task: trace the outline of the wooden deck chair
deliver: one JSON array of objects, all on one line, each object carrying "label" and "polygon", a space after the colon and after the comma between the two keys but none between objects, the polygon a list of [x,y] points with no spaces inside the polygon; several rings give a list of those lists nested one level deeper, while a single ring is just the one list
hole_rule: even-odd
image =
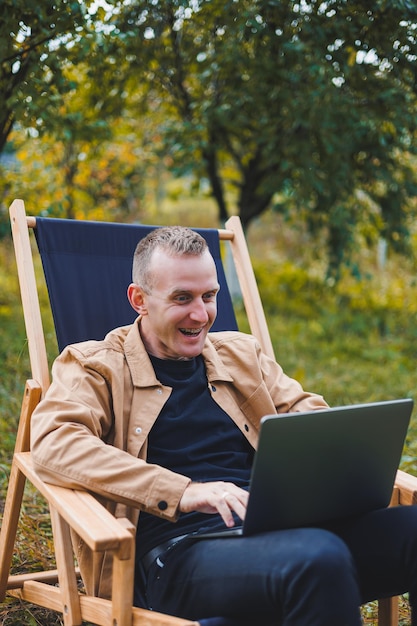
[{"label": "wooden deck chair", "polygon": [[[125,287],[129,284],[133,251],[138,239],[148,232],[150,227],[84,222],[27,217],[22,200],[15,200],[11,206],[10,214],[29,349],[32,377],[26,384],[0,535],[0,602],[4,599],[6,592],[21,599],[62,613],[65,626],[77,626],[84,621],[103,626],[198,626],[226,626],[231,623],[227,620],[192,622],[132,606],[134,568],[135,530],[128,520],[115,519],[88,493],[49,485],[40,480],[33,470],[30,455],[29,431],[31,414],[49,385],[49,369],[32,255],[29,230],[34,228],[43,263],[60,350],[69,343],[85,339],[100,338],[110,329],[131,322],[135,315],[129,308],[123,309]],[[273,350],[239,218],[233,217],[226,223],[226,228],[218,231],[200,231],[208,240],[219,271],[219,279],[222,283],[217,330],[236,327],[230,296],[225,285],[218,240],[226,240],[230,243],[251,331],[258,339],[264,351],[273,357]],[[49,504],[55,549],[56,571],[10,575],[10,571],[25,483],[27,479],[43,494]],[[111,601],[80,593],[70,537],[71,528],[95,551],[111,551],[113,555],[113,591]],[[392,502],[398,504],[417,503],[417,480],[399,471]],[[396,599],[384,599],[379,606],[379,626],[395,626],[399,623]],[[87,307],[84,311],[77,310],[77,324],[73,324],[74,288],[77,294],[84,285],[88,292],[77,299]],[[69,228],[75,235],[76,249],[71,250],[66,239]],[[86,275],[89,267],[96,282],[104,278],[97,290],[91,291],[92,280]],[[61,304],[69,315],[68,323],[61,324]],[[89,324],[88,307],[93,313],[93,329]],[[100,296],[109,299],[104,307],[99,300]],[[65,267],[64,275],[54,274]],[[96,316],[99,311],[107,315]],[[88,293],[92,300],[88,305]],[[111,303],[117,304],[113,311]]]},{"label": "wooden deck chair", "polygon": [[[131,323],[136,316],[126,299],[126,287],[131,281],[132,258],[137,241],[152,229],[148,226],[115,224],[26,217],[24,202],[16,200],[9,209],[28,341],[32,376],[26,385],[0,538],[0,598],[4,598],[6,590],[22,599],[62,612],[65,625],[80,624],[82,620],[110,626],[124,626],[128,624],[180,626],[191,622],[132,607],[135,538],[134,527],[126,520],[116,520],[89,494],[42,483],[32,468],[29,447],[30,416],[50,384],[48,363],[29,234],[29,229],[33,228],[41,255],[59,347],[61,351],[67,344],[91,338],[101,339],[113,327]],[[218,299],[219,314],[212,330],[236,329],[237,325],[221,261],[219,238],[230,241],[252,332],[259,338],[265,352],[273,356],[273,350],[239,220],[235,218],[226,230],[199,230],[207,240],[216,264],[221,287]],[[57,570],[34,574],[9,576],[25,480],[30,480],[46,499],[50,506]],[[111,602],[79,594],[70,538],[70,528],[80,535],[90,548],[97,551],[110,550],[114,555],[113,594]]]}]

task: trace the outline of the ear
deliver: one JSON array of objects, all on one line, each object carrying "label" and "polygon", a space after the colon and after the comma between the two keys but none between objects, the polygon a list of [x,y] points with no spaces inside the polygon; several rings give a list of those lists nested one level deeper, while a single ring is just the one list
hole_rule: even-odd
[{"label": "ear", "polygon": [[145,302],[145,294],[141,287],[133,283],[128,286],[127,295],[129,302],[134,310],[141,315],[147,315],[147,310]]}]

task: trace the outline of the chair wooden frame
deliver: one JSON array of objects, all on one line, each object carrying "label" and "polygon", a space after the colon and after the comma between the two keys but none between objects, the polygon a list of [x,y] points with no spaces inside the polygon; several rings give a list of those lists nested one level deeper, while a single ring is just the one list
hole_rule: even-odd
[{"label": "chair wooden frame", "polygon": [[[6,593],[21,599],[62,613],[65,626],[78,626],[86,621],[102,626],[198,626],[199,623],[133,607],[133,590],[135,543],[135,529],[127,519],[116,519],[88,493],[47,484],[40,480],[32,466],[30,454],[30,420],[33,411],[50,384],[49,369],[29,233],[29,228],[36,228],[36,218],[26,216],[23,200],[15,200],[10,207],[12,230],[29,350],[32,378],[26,381],[0,536],[0,602],[4,600]],[[26,480],[30,481],[49,503],[55,550],[56,570],[15,575],[10,575],[10,570]],[[244,235],[239,218],[233,216],[219,232],[220,240],[229,240],[251,331],[258,339],[265,353],[273,357],[274,353]],[[71,528],[96,552],[109,551],[113,554],[113,587],[111,600],[88,596],[78,590],[78,571],[75,566],[70,536]],[[417,479],[399,470],[391,504],[417,504]],[[398,603],[396,598],[379,600],[379,626],[398,626]]]}]

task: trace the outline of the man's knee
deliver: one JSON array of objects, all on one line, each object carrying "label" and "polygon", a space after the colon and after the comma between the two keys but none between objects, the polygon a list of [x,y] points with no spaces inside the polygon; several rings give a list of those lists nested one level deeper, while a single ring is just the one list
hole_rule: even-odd
[{"label": "man's knee", "polygon": [[[359,611],[360,599],[356,570],[350,551],[344,542],[337,535],[325,530],[313,529],[304,535],[304,556],[300,555],[298,563],[289,568],[283,590],[283,608],[284,622],[289,624],[310,623],[327,625],[342,624],[357,625],[361,623]],[[313,616],[319,616],[318,621],[314,621]],[[311,622],[306,619],[306,615],[310,616]]]},{"label": "man's knee", "polygon": [[317,566],[320,568],[325,568],[329,570],[350,567],[354,566],[352,556],[345,542],[333,533],[326,530],[317,529],[312,538],[307,550],[307,556],[308,560],[312,566]]},{"label": "man's knee", "polygon": [[320,529],[303,529],[302,549],[298,552],[298,558],[292,562],[293,564],[291,576],[295,576],[299,579],[307,576],[309,580],[314,580],[316,584],[329,584],[334,585],[336,581],[346,581],[355,577],[355,568],[352,556],[346,544],[336,535],[326,530]]}]

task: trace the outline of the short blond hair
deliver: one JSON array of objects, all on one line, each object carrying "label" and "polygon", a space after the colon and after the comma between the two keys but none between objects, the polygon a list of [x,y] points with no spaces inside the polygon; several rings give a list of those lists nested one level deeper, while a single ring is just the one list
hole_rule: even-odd
[{"label": "short blond hair", "polygon": [[139,241],[134,252],[132,270],[132,281],[148,292],[152,287],[152,279],[150,273],[150,264],[153,253],[157,248],[162,250],[172,256],[179,256],[183,255],[196,256],[200,256],[208,250],[208,246],[206,240],[198,233],[190,228],[179,226],[173,226],[169,227],[160,227],[152,231],[145,237]]}]

